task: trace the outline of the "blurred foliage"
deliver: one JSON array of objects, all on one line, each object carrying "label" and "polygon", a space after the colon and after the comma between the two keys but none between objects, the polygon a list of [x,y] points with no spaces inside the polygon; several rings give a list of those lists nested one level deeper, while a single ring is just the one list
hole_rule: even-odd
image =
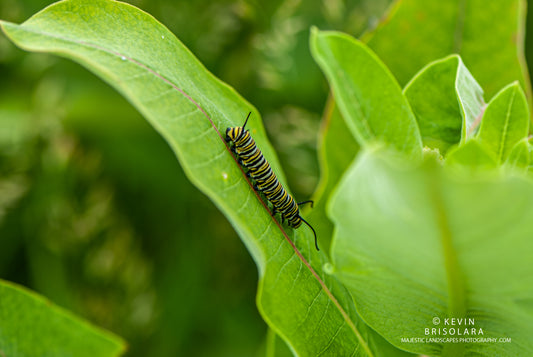
[{"label": "blurred foliage", "polygon": [[[256,268],[231,227],[213,205],[189,183],[166,143],[123,98],[78,65],[54,57],[21,52],[0,35],[0,277],[26,285],[72,311],[126,338],[130,344],[129,356],[248,356],[262,353],[267,331],[254,304],[257,276]],[[357,35],[367,28],[374,26],[388,4],[388,0],[332,1],[308,2],[288,0],[267,2],[247,1],[146,1],[131,1],[167,25],[214,74],[234,87],[260,110],[285,168],[290,185],[297,198],[304,199],[310,196],[317,182],[316,132],[327,93],[327,85],[308,52],[309,26],[342,30]],[[0,18],[20,23],[52,2],[1,0]]]}]

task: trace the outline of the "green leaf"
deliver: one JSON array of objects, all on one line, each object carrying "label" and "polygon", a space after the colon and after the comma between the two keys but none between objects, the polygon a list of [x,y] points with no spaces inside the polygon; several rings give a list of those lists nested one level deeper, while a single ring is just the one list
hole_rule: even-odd
[{"label": "green leaf", "polygon": [[511,150],[505,164],[511,167],[525,170],[528,168],[530,161],[530,152],[527,137],[518,142]]},{"label": "green leaf", "polygon": [[348,126],[359,143],[364,146],[377,142],[393,147],[400,152],[415,159],[420,159],[422,148],[420,136],[415,118],[398,84],[390,72],[371,50],[361,42],[345,34],[337,32],[321,32],[313,28],[311,38],[311,53],[324,72],[332,88],[336,102]]},{"label": "green leaf", "polygon": [[[533,356],[533,265],[530,260],[533,255],[533,204],[533,183],[522,178],[491,175],[475,178],[444,168],[432,161],[406,167],[405,162],[390,161],[385,153],[378,151],[366,151],[351,167],[343,179],[333,197],[330,213],[337,228],[332,247],[334,273],[352,293],[358,310],[366,322],[393,344],[410,351],[433,356]],[[464,337],[464,325],[460,335],[432,335],[431,328],[461,328],[444,324],[447,318],[475,319],[468,329],[475,328],[478,335],[481,328],[485,338],[511,338],[513,343],[446,343],[441,340],[425,343],[402,342],[402,338],[432,338]]]},{"label": "green leaf", "polygon": [[0,356],[12,357],[33,356],[119,356],[124,352],[126,347],[124,341],[110,333],[99,329],[76,317],[46,300],[40,296],[12,283],[0,280]]},{"label": "green leaf", "polygon": [[381,25],[372,33],[367,34],[363,38],[388,67],[402,85],[408,82],[418,70],[430,62],[454,53],[460,55],[489,98],[496,94],[501,88],[513,81],[518,80],[526,92],[531,105],[531,91],[524,51],[526,0],[496,0],[488,2],[481,0],[428,1],[422,0],[396,1]]},{"label": "green leaf", "polygon": [[478,136],[479,140],[494,153],[498,163],[500,164],[506,161],[515,145],[520,141],[527,138],[529,130],[529,113],[525,96],[518,82],[515,82],[502,89],[489,103],[483,116]]},{"label": "green leaf", "polygon": [[309,213],[309,217],[316,225],[317,234],[321,237],[322,245],[325,251],[329,251],[333,229],[333,223],[327,218],[326,211],[326,206],[331,193],[339,181],[342,175],[354,159],[359,150],[359,146],[347,126],[331,96],[328,100],[319,135],[319,142],[318,146],[320,170],[320,181],[314,194],[314,209]]},{"label": "green leaf", "polygon": [[248,112],[253,112],[247,126],[265,156],[280,179],[285,182],[278,160],[266,137],[257,112],[231,88],[211,75],[171,32],[149,15],[128,4],[104,0],[91,1],[74,0],[59,2],[47,8],[21,25],[1,21],[2,29],[15,44],[26,50],[53,53],[76,61],[105,80],[127,98],[165,138],[178,157],[188,178],[217,205],[229,220],[251,253],[258,267],[259,277],[257,304],[260,312],[271,328],[286,341],[298,355],[335,355],[380,356],[403,355],[365,325],[356,314],[350,294],[333,278],[322,273],[321,268],[327,261],[325,254],[315,252],[312,232],[304,225],[298,229],[287,228],[272,217],[266,204],[254,190],[223,139],[226,127],[241,126]]},{"label": "green leaf", "polygon": [[476,139],[475,138],[468,141],[466,144],[453,147],[448,151],[448,155],[446,157],[446,165],[462,166],[463,169],[467,171],[475,171],[479,169],[495,169],[498,165],[497,160],[488,148],[487,148]]},{"label": "green leaf", "polygon": [[479,85],[464,65],[460,57],[453,55],[431,63],[425,67],[406,85],[404,92],[417,119],[423,141],[426,146],[438,148],[443,155],[450,146],[465,141],[475,133],[477,119],[482,113],[484,104],[483,97],[483,91]]}]

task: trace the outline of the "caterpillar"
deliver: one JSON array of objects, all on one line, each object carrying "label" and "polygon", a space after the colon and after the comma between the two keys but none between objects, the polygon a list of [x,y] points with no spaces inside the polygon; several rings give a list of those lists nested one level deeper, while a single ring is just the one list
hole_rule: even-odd
[{"label": "caterpillar", "polygon": [[272,216],[279,212],[281,214],[282,224],[286,219],[289,226],[293,228],[299,228],[303,221],[313,232],[317,251],[319,250],[316,233],[312,226],[300,216],[299,205],[307,203],[313,205],[313,201],[306,201],[297,203],[294,199],[283,187],[277,178],[270,165],[258,148],[249,131],[245,129],[247,123],[251,113],[250,111],[242,127],[228,127],[226,130],[226,135],[225,139],[230,145],[231,150],[236,156],[240,165],[247,169],[246,175],[254,181],[253,186],[255,190],[263,194],[266,198],[273,206]]}]

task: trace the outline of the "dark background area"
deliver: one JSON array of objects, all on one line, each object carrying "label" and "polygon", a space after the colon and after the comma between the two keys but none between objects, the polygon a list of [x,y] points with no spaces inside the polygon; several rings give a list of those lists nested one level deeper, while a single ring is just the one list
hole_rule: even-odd
[{"label": "dark background area", "polygon": [[[261,354],[267,328],[255,306],[257,279],[256,266],[230,225],[209,200],[189,183],[170,148],[125,99],[89,72],[74,63],[53,56],[22,52],[0,35],[0,278],[23,284],[79,315],[124,337],[130,345],[128,356],[252,356]],[[322,75],[310,56],[308,45],[309,27],[315,25],[322,29],[336,29],[358,36],[366,29],[374,27],[387,7],[389,0],[327,1],[150,1],[129,2],[152,15],[165,25],[218,77],[232,86],[261,112],[270,138],[280,157],[292,191],[300,201],[310,197],[318,181],[316,146],[318,128],[328,88]],[[0,0],[0,19],[20,23],[52,2],[36,0]]]}]

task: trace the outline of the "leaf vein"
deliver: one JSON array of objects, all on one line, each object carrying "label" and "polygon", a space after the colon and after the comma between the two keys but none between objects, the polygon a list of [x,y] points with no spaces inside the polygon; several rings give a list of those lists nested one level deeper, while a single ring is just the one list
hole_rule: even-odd
[{"label": "leaf vein", "polygon": [[273,289],[275,287],[278,281],[282,274],[282,271],[287,267],[291,260],[295,257],[297,257],[296,253],[293,250],[292,253],[289,259],[286,260],[286,261],[279,270],[277,274],[276,278],[273,284],[272,285]]},{"label": "leaf vein", "polygon": [[322,289],[319,289],[313,300],[309,306],[308,307],[306,313],[304,317],[298,324],[295,330],[298,330],[301,326],[307,319],[312,307],[317,300],[320,295],[323,291]]},{"label": "leaf vein", "polygon": [[303,266],[303,264],[300,260],[299,262],[300,262],[298,271],[291,285],[291,286],[288,291],[287,295],[289,295],[292,291],[295,285],[295,284],[299,277]]},{"label": "leaf vein", "polygon": [[498,159],[500,163],[502,162],[503,158],[504,146],[505,148],[506,141],[508,134],[508,130],[510,119],[512,108],[513,105],[516,92],[517,91],[513,90],[512,93],[507,109],[504,126],[502,131],[502,135],[500,141],[500,145],[498,149]]},{"label": "leaf vein", "polygon": [[225,151],[221,151],[220,153],[203,162],[191,164],[190,166],[194,168],[199,168],[204,167],[210,164],[215,161],[219,160],[222,156],[223,157],[226,152]]},{"label": "leaf vein", "polygon": [[340,332],[343,326],[345,325],[346,321],[344,320],[342,320],[342,322],[340,326],[337,329],[335,333],[331,338],[328,344],[327,345],[317,356],[318,357],[320,356],[327,351],[332,344],[335,340],[335,339]]}]

